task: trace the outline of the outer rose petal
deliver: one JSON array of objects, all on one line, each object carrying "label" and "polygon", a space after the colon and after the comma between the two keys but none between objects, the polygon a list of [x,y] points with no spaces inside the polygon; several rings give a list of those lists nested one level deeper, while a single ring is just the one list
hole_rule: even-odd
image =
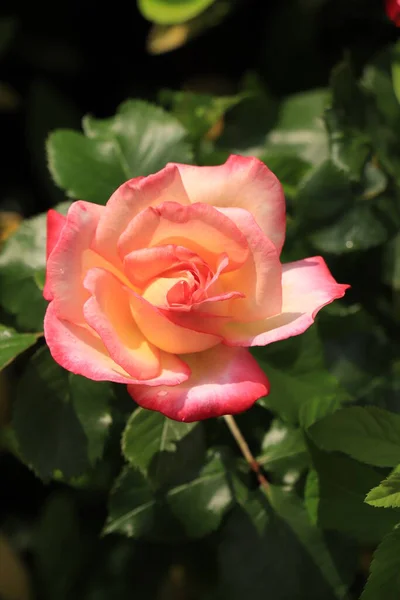
[{"label": "outer rose petal", "polygon": [[103,269],[93,268],[87,272],[84,282],[85,288],[92,292],[92,297],[84,304],[84,314],[86,321],[97,333],[100,337],[112,359],[134,378],[141,380],[147,380],[155,377],[159,374],[161,369],[159,357],[160,351],[147,341],[135,323],[129,305],[129,297],[122,285],[112,274]]},{"label": "outer rose petal", "polygon": [[192,203],[200,202],[223,208],[232,207],[244,208],[250,212],[264,233],[275,245],[280,254],[285,236],[285,201],[282,187],[276,176],[259,160],[253,157],[247,157],[231,155],[224,165],[209,167],[201,167],[177,164],[185,189]]},{"label": "outer rose petal", "polygon": [[[63,228],[66,222],[66,217],[62,215],[56,211],[52,209],[47,212],[47,229],[46,252],[46,262],[59,239]],[[52,296],[50,291],[50,287],[47,280],[47,275],[46,280],[43,291],[43,295],[46,300],[52,300]]]},{"label": "outer rose petal", "polygon": [[54,300],[54,308],[59,316],[75,322],[83,322],[83,305],[88,296],[82,285],[82,264],[85,251],[89,249],[101,214],[105,207],[87,202],[79,201],[73,203],[69,209],[65,225],[62,230],[58,241],[47,261],[47,268],[46,291]]},{"label": "outer rose petal", "polygon": [[255,401],[269,392],[269,382],[256,361],[247,350],[240,348],[230,348],[221,345],[204,352],[184,356],[191,369],[191,376],[186,382],[174,387],[160,386],[151,389],[143,385],[128,385],[128,391],[137,403],[147,409],[159,411],[170,418],[179,421],[190,422],[228,414],[233,414],[245,411],[253,405]]},{"label": "outer rose petal", "polygon": [[223,328],[224,343],[234,346],[261,346],[303,333],[314,321],[315,317],[319,310],[336,299],[343,297],[349,285],[339,284],[333,279],[323,258],[319,257],[313,257],[283,265],[282,287],[283,291],[283,304],[281,314],[251,323],[228,323]]},{"label": "outer rose petal", "polygon": [[[133,383],[138,383],[139,380],[132,377],[113,360],[109,356],[106,349],[100,339],[87,328],[59,319],[54,309],[54,305],[52,301],[47,308],[44,323],[44,331],[47,343],[54,360],[64,368],[73,373],[81,375],[96,381],[111,381],[124,384]],[[181,360],[175,356],[162,353],[161,362],[161,371],[159,377],[146,381],[139,382],[147,386],[162,385],[174,386],[186,380],[190,374],[190,368]]]},{"label": "outer rose petal", "polygon": [[148,207],[155,206],[165,201],[172,201],[186,205],[190,203],[182,183],[178,169],[173,165],[169,165],[157,173],[146,177],[129,180],[118,188],[108,201],[96,232],[95,249],[106,258],[118,264],[120,260],[117,251],[117,243],[120,236],[133,218]]},{"label": "outer rose petal", "polygon": [[248,258],[240,268],[230,273],[222,274],[220,280],[226,289],[241,291],[246,297],[231,304],[230,313],[233,319],[243,322],[256,320],[281,313],[282,304],[282,268],[277,250],[273,244],[264,234],[250,213],[246,210],[238,208],[219,209],[220,211],[238,225],[241,231],[245,235],[250,251]]}]

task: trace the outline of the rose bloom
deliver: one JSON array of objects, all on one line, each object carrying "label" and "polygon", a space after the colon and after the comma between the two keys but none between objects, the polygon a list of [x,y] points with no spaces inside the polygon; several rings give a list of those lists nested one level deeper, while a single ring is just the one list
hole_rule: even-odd
[{"label": "rose bloom", "polygon": [[400,0],[385,0],[385,7],[387,16],[392,20],[397,27],[400,27]]},{"label": "rose bloom", "polygon": [[51,209],[48,214],[47,271],[44,295],[49,302],[44,327],[46,340],[54,360],[67,370],[97,381],[104,380],[126,384],[129,393],[139,405],[180,421],[192,421],[244,411],[270,390],[267,378],[247,348],[251,346],[261,346],[303,333],[313,322],[315,315],[323,306],[344,295],[347,285],[337,284],[320,256],[281,265],[280,255],[285,235],[285,203],[282,188],[276,176],[258,159],[232,155],[224,165],[209,167],[169,164],[158,173],[129,180],[118,188],[105,206],[81,201],[73,202],[66,218]]}]

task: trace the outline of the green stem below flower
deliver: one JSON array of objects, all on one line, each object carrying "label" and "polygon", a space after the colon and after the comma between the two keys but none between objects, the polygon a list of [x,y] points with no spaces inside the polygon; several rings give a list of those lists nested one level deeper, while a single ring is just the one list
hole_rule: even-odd
[{"label": "green stem below flower", "polygon": [[252,471],[256,474],[259,484],[267,494],[269,491],[269,484],[263,473],[260,465],[252,454],[246,441],[237,425],[235,420],[232,415],[224,415],[224,419],[231,433],[235,439],[244,457]]}]

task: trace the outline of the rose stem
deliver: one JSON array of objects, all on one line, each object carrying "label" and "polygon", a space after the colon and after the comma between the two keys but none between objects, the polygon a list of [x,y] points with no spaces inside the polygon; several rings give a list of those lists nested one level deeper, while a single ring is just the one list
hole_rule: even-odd
[{"label": "rose stem", "polygon": [[267,480],[263,474],[261,468],[259,464],[252,454],[248,445],[240,430],[237,425],[235,420],[232,415],[224,415],[225,421],[231,433],[235,439],[243,455],[251,469],[256,475],[259,483],[266,493],[270,492],[269,491],[269,484]]}]

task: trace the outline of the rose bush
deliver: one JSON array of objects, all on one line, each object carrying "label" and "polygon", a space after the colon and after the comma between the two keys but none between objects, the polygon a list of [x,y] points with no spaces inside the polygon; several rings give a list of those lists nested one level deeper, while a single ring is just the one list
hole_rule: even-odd
[{"label": "rose bush", "polygon": [[231,156],[223,166],[207,167],[170,164],[156,174],[127,181],[116,190],[105,207],[83,201],[73,202],[66,218],[52,210],[48,212],[47,269],[44,296],[50,301],[45,318],[45,337],[54,359],[67,370],[94,380],[105,380],[127,384],[129,393],[143,407],[159,411],[172,419],[191,421],[244,411],[270,390],[267,378],[246,347],[268,344],[303,332],[312,324],[318,309],[344,295],[347,285],[336,284],[321,256],[281,265],[280,255],[285,235],[285,203],[282,188],[275,175],[261,162],[254,158]]}]

